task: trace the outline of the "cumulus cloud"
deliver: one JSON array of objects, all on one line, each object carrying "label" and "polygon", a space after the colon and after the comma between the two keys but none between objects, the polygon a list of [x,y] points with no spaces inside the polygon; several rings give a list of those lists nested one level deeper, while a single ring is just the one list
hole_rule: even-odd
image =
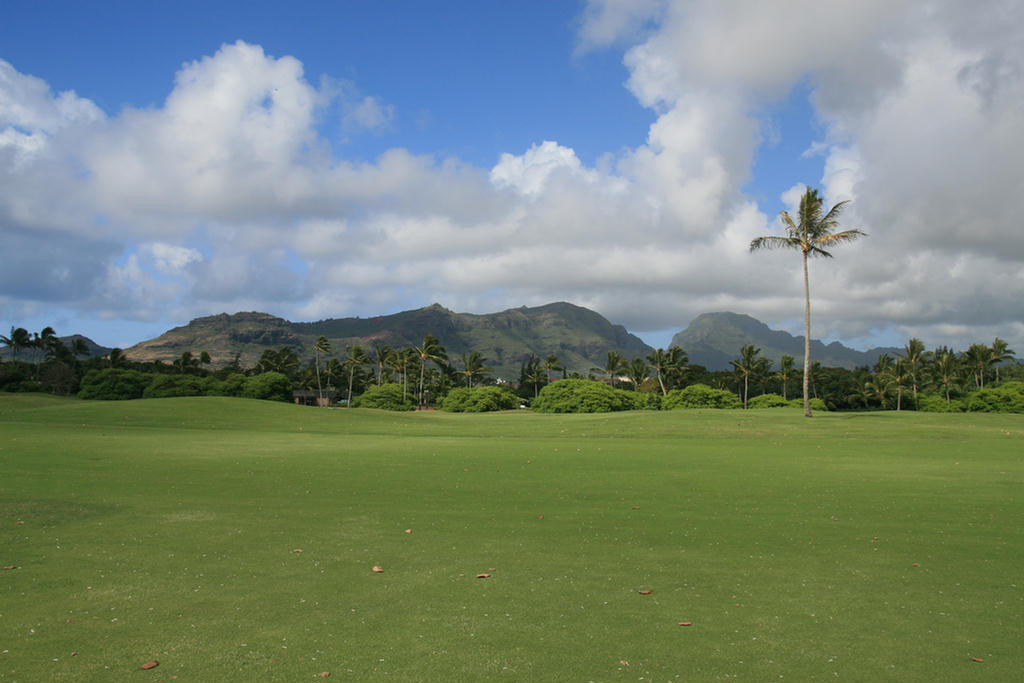
[{"label": "cumulus cloud", "polygon": [[743,194],[759,147],[773,134],[762,112],[796,91],[809,91],[822,136],[812,147],[825,164],[821,178],[793,178],[781,202],[794,205],[806,183],[820,187],[829,202],[851,199],[843,224],[864,229],[871,236],[811,265],[816,336],[868,341],[889,335],[920,336],[930,343],[961,344],[985,336],[1021,334],[1024,238],[1012,213],[1024,178],[1024,54],[1019,3],[1002,3],[990,11],[904,1],[792,2],[770,7],[753,0],[593,0],[580,19],[579,50],[622,49],[631,93],[657,116],[644,139],[591,167],[581,161],[568,140],[545,140],[502,154],[491,169],[393,148],[371,162],[348,160],[318,133],[324,115],[335,131],[387,131],[395,116],[389,104],[328,79],[312,85],[298,57],[267,55],[260,46],[237,42],[182,66],[163,105],[106,114],[73,93],[53,93],[47,84],[0,61],[0,225],[6,243],[48,262],[49,287],[34,291],[16,283],[31,269],[4,252],[0,309],[59,297],[59,283],[77,282],[71,301],[81,310],[142,320],[159,312],[184,318],[222,310],[266,309],[299,318],[376,314],[435,301],[476,313],[566,299],[592,308],[636,331],[677,330],[702,311],[731,309],[800,331],[802,283],[795,253],[748,254],[750,239],[782,230],[773,213]]}]

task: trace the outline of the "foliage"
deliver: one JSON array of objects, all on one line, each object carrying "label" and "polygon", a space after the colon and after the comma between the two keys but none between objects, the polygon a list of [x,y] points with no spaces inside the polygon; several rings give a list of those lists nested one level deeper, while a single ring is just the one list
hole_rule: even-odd
[{"label": "foliage", "polygon": [[146,388],[153,379],[153,375],[134,370],[115,368],[91,370],[83,377],[78,397],[84,399],[107,400],[126,400],[142,398]]},{"label": "foliage", "polygon": [[[790,407],[792,402],[777,394],[769,393],[750,398],[748,402],[748,408],[753,409],[775,408],[782,407]],[[802,408],[802,400],[797,402]]]},{"label": "foliage", "polygon": [[918,410],[924,412],[953,413],[963,412],[965,408],[964,402],[958,399],[952,399],[947,401],[944,397],[932,394],[922,394],[919,399]]},{"label": "foliage", "polygon": [[[191,375],[154,375],[150,383],[143,392],[143,398],[161,398],[206,395],[211,387],[210,383],[201,378]],[[216,384],[220,383],[212,378],[206,378]],[[213,394],[220,393],[214,390]]]},{"label": "foliage", "polygon": [[291,402],[293,398],[292,381],[282,373],[270,371],[248,378],[246,382],[242,395],[248,398]]},{"label": "foliage", "polygon": [[460,387],[451,390],[441,403],[440,409],[451,412],[465,412],[474,413],[514,409],[519,407],[519,398],[507,388],[496,386],[473,387],[472,389]]},{"label": "foliage", "polygon": [[632,403],[633,409],[640,410],[661,410],[663,398],[660,393],[645,391],[629,391],[621,389],[615,389],[616,393],[621,397],[623,401],[628,401]]},{"label": "foliage", "polygon": [[535,411],[549,413],[596,413],[629,410],[634,407],[632,392],[616,391],[602,381],[566,379],[551,383],[543,388],[531,406]]},{"label": "foliage", "polygon": [[361,395],[355,398],[352,403],[352,407],[373,408],[395,411],[410,411],[414,409],[413,401],[410,396],[404,394],[402,385],[395,383],[383,383],[385,384],[371,386]]},{"label": "foliage", "polygon": [[[812,411],[827,412],[828,408],[824,400],[819,398],[810,398],[808,403]],[[803,408],[804,406],[802,399],[791,399],[788,404],[790,407]]]},{"label": "foliage", "polygon": [[1019,413],[1024,413],[1024,382],[1012,381],[995,387],[980,389],[969,396],[966,401],[967,411],[972,412]]},{"label": "foliage", "polygon": [[662,403],[662,409],[667,410],[691,408],[706,408],[725,409],[742,408],[742,402],[734,393],[720,389],[715,389],[703,384],[695,384],[682,389],[677,389],[669,392]]}]

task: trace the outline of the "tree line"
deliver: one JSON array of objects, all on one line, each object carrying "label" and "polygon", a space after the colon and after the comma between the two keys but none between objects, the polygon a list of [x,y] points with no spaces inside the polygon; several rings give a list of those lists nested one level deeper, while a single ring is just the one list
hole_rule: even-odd
[{"label": "tree line", "polygon": [[335,352],[329,340],[321,335],[313,346],[313,357],[304,363],[293,348],[266,349],[252,367],[243,367],[237,354],[228,365],[214,369],[207,351],[186,351],[170,362],[133,362],[116,347],[103,357],[82,358],[90,353],[80,337],[64,343],[49,326],[35,335],[22,328],[12,328],[9,336],[0,336],[12,359],[0,363],[0,389],[8,391],[39,391],[96,398],[191,395],[228,395],[291,400],[295,391],[311,392],[319,405],[355,405],[363,395],[388,394],[393,404],[412,408],[439,404],[454,390],[497,386],[526,405],[538,398],[545,387],[563,379],[600,381],[612,388],[643,394],[636,405],[655,407],[672,392],[696,385],[733,394],[743,407],[789,404],[806,385],[809,399],[830,410],[965,410],[976,392],[1024,379],[1024,368],[1006,342],[997,337],[991,345],[976,343],[961,353],[945,347],[929,350],[915,337],[894,358],[883,354],[873,366],[850,370],[811,363],[806,375],[790,354],[774,362],[753,345],[742,345],[729,370],[711,371],[690,362],[684,348],[656,349],[644,357],[628,358],[617,351],[608,351],[603,366],[590,368],[587,373],[569,372],[556,354],[530,357],[521,363],[518,381],[507,383],[495,377],[486,357],[479,350],[467,350],[452,358],[434,335],[427,333],[420,344],[397,349],[380,342],[347,345]]}]

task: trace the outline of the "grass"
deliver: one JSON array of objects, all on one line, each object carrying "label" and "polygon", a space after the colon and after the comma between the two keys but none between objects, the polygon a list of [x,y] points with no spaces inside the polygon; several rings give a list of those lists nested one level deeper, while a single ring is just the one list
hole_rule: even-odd
[{"label": "grass", "polygon": [[[871,413],[801,417],[799,411],[687,411],[585,415],[388,413],[366,410],[324,410],[240,399],[173,399],[107,403],[0,394],[0,565],[18,568],[0,571],[0,681],[314,680],[322,672],[351,681],[825,681],[1014,681],[1024,667],[1024,461],[1024,417]],[[139,665],[155,658],[160,666],[144,672]]]}]

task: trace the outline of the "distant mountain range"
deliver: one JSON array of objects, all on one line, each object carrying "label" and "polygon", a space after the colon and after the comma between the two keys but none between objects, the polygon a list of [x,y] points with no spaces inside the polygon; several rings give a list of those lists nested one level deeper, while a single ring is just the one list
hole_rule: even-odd
[{"label": "distant mountain range", "polygon": [[[628,359],[647,356],[653,349],[620,325],[615,325],[593,310],[562,302],[536,307],[524,307],[483,315],[456,313],[438,304],[379,317],[326,319],[316,322],[293,322],[258,311],[202,317],[125,350],[126,357],[136,361],[172,361],[186,351],[208,353],[216,367],[228,364],[238,355],[242,366],[253,366],[265,350],[289,346],[304,360],[311,358],[313,345],[321,334],[332,344],[332,356],[342,356],[346,345],[359,344],[369,351],[377,341],[396,349],[419,345],[428,332],[436,336],[456,365],[461,352],[475,349],[484,355],[495,376],[517,380],[520,366],[533,356],[543,359],[554,353],[570,372],[588,373],[591,369],[604,367],[608,351],[617,351]],[[782,355],[793,355],[799,366],[803,356],[803,338],[772,329],[749,315],[722,312],[699,315],[670,342],[686,350],[691,363],[713,370],[728,370],[744,344],[753,344],[777,364]],[[897,354],[900,348],[875,348],[861,353],[836,342],[826,345],[812,339],[812,359],[826,366],[849,368],[873,364],[881,353]],[[110,350],[84,339],[94,355],[105,355]],[[61,338],[69,341],[79,335]],[[7,348],[0,353],[9,356]]]},{"label": "distant mountain range", "polygon": [[484,355],[495,376],[511,381],[518,380],[520,368],[532,355],[542,359],[554,353],[569,372],[588,373],[592,367],[603,367],[608,350],[615,350],[627,357],[644,356],[652,349],[620,325],[614,325],[592,310],[561,302],[532,308],[523,307],[485,315],[456,313],[436,304],[423,308],[380,317],[328,319],[316,322],[292,322],[264,313],[253,312],[217,315],[195,319],[185,326],[175,328],[155,339],[138,344],[124,351],[130,359],[139,361],[172,360],[188,350],[196,354],[206,350],[216,366],[230,363],[238,353],[242,366],[252,366],[266,349],[289,346],[303,359],[312,358],[315,341],[321,334],[330,340],[333,355],[343,356],[345,346],[358,343],[368,352],[376,341],[397,349],[420,345],[427,332],[435,335],[455,363],[462,352],[475,349]]},{"label": "distant mountain range", "polygon": [[[749,343],[761,349],[760,356],[772,359],[777,367],[782,355],[791,355],[796,359],[798,367],[802,367],[804,352],[804,337],[770,329],[767,325],[748,315],[726,312],[703,314],[694,319],[687,328],[673,336],[671,343],[686,350],[691,364],[703,365],[710,370],[727,369],[731,367],[729,361],[738,358],[741,347]],[[864,352],[851,349],[837,342],[826,345],[819,341],[811,339],[811,359],[827,367],[840,367],[848,369],[873,365],[881,354],[886,353],[893,357],[903,349],[890,347],[876,347]]]}]

